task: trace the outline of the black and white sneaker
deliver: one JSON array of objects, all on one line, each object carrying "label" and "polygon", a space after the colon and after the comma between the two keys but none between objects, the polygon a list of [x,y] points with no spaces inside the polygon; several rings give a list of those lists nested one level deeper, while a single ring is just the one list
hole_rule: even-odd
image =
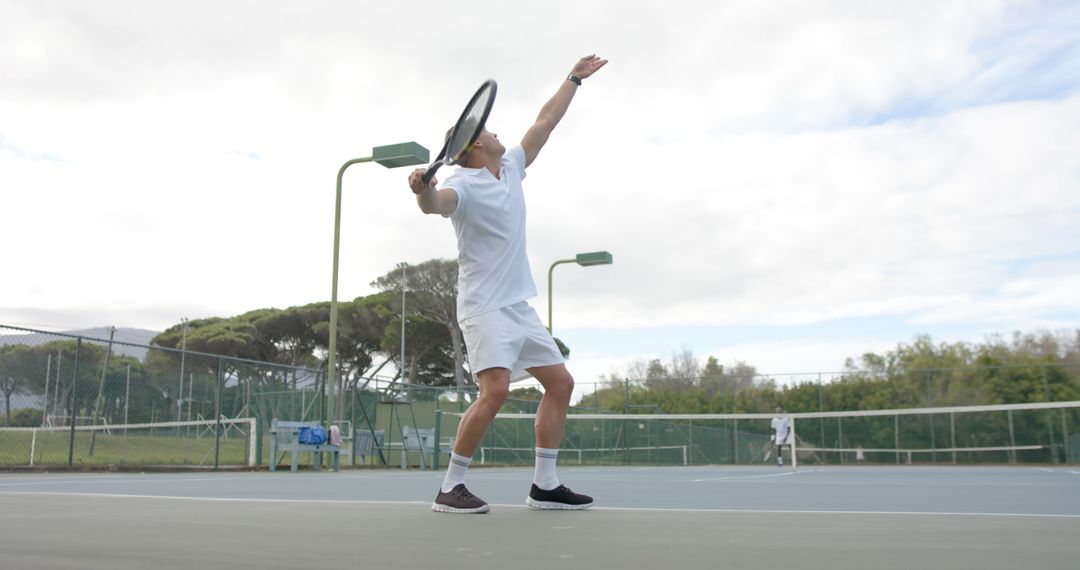
[{"label": "black and white sneaker", "polygon": [[582,494],[575,493],[562,484],[551,490],[542,490],[534,483],[526,500],[526,504],[531,507],[537,509],[568,510],[582,510],[591,507],[593,503],[593,498]]},{"label": "black and white sneaker", "polygon": [[449,492],[440,492],[431,507],[433,511],[437,512],[456,513],[461,514],[486,513],[490,510],[490,506],[484,501],[467,490],[464,484],[458,484]]}]

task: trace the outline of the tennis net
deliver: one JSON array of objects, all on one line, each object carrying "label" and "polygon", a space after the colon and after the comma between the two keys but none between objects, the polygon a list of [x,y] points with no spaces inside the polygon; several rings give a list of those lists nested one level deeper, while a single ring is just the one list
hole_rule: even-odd
[{"label": "tennis net", "polygon": [[[1055,402],[1047,403],[831,412],[789,413],[795,443],[782,449],[786,464],[1043,464],[1080,462],[1080,402]],[[560,463],[591,465],[680,465],[713,464],[750,465],[775,461],[772,424],[773,414],[602,414],[570,412],[560,450]],[[477,453],[483,464],[526,465],[533,464],[535,414],[498,413]],[[443,412],[439,430],[444,434],[453,434],[461,414]]]},{"label": "tennis net", "polygon": [[223,418],[219,420],[208,420],[112,425],[85,425],[42,427],[0,427],[0,465],[11,466],[105,465],[176,466],[206,466],[233,465],[254,466],[256,457],[255,418]]}]

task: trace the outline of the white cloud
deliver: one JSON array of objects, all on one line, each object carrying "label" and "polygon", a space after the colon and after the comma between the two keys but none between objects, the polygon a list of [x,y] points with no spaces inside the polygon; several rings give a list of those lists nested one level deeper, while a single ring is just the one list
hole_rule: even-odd
[{"label": "white cloud", "polygon": [[[161,328],[180,320],[329,298],[334,176],[342,163],[379,145],[414,139],[436,151],[440,134],[480,79],[496,77],[501,89],[490,127],[511,142],[519,137],[576,58],[594,49],[612,62],[586,85],[528,177],[530,256],[545,313],[547,265],[578,252],[605,249],[615,255],[614,266],[556,269],[556,325],[563,327],[810,325],[843,318],[889,316],[929,327],[978,322],[1008,330],[1031,323],[1065,324],[1080,308],[1075,300],[1080,219],[1080,95],[1077,89],[1079,9],[1067,3],[993,2],[778,2],[559,2],[477,3],[474,11],[440,3],[370,5],[337,1],[236,3],[6,2],[0,5],[0,217],[6,265],[0,288],[0,320],[48,318],[57,326],[125,325]],[[359,164],[348,171],[344,183],[340,298],[367,294],[370,282],[400,262],[456,256],[448,222],[420,215],[405,187],[406,170]],[[622,356],[595,355],[604,364]]]},{"label": "white cloud", "polygon": [[[948,303],[973,291],[993,291],[1012,281],[1011,265],[1026,259],[1074,256],[1080,239],[1080,181],[1077,177],[1080,156],[1067,150],[1080,147],[1080,97],[1063,101],[996,105],[915,121],[810,134],[733,136],[689,145],[708,157],[706,178],[696,168],[680,168],[679,156],[691,150],[671,143],[650,157],[666,167],[651,171],[653,178],[624,179],[619,187],[594,187],[605,195],[588,208],[547,195],[534,198],[532,244],[555,244],[566,224],[545,228],[543,219],[564,219],[580,211],[585,243],[613,250],[616,262],[611,269],[559,270],[559,301],[565,326],[618,322],[624,324],[805,322],[810,314],[822,319],[887,312],[916,312]],[[1061,308],[1078,310],[1080,301],[1066,300]],[[563,297],[572,290],[579,299]]]}]

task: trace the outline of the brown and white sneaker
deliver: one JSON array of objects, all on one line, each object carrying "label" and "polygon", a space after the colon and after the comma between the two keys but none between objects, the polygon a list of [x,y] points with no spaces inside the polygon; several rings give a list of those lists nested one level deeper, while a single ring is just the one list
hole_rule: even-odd
[{"label": "brown and white sneaker", "polygon": [[464,484],[458,484],[448,492],[440,492],[431,507],[434,512],[441,512],[463,514],[475,514],[486,513],[490,510],[490,506],[484,501],[467,490]]}]

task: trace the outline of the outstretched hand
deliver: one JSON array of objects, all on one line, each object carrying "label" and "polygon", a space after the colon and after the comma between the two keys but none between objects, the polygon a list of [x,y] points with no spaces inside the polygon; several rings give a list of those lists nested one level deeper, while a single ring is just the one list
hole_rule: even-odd
[{"label": "outstretched hand", "polygon": [[608,63],[608,60],[597,57],[594,53],[580,59],[574,66],[570,73],[582,79],[588,78],[601,68]]}]

